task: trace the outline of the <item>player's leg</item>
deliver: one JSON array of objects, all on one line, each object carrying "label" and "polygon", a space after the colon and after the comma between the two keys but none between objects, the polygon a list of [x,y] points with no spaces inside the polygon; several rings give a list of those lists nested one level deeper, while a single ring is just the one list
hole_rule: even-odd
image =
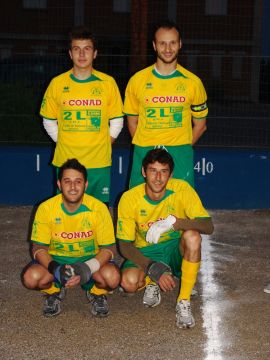
[{"label": "player's leg", "polygon": [[88,169],[87,170],[88,182],[88,186],[86,190],[87,194],[91,195],[104,203],[108,204],[109,203],[110,193],[110,178],[111,168],[110,166],[108,167]]},{"label": "player's leg", "polygon": [[181,146],[167,146],[166,149],[171,155],[173,158],[175,164],[173,174],[173,178],[180,179],[187,181],[193,188],[194,186],[194,160],[193,149],[191,145],[183,145]]},{"label": "player's leg", "polygon": [[125,292],[129,293],[133,293],[137,291],[139,289],[144,287],[145,285],[145,274],[142,269],[140,269],[136,267],[126,267],[122,272],[121,286]]},{"label": "player's leg", "polygon": [[53,275],[49,273],[47,269],[41,265],[35,262],[31,262],[24,272],[22,278],[24,286],[29,289],[35,289],[42,290],[50,288],[51,285],[53,281]]},{"label": "player's leg", "polygon": [[56,286],[54,282],[54,278],[52,274],[50,274],[46,268],[36,262],[31,262],[26,268],[24,272],[22,277],[23,283],[26,288],[31,289],[41,290],[46,296],[43,311],[44,316],[49,317],[58,315],[61,311],[60,302],[64,298],[65,294],[65,289]]},{"label": "player's leg", "polygon": [[192,290],[196,282],[198,273],[200,267],[201,253],[201,236],[197,231],[189,230],[183,233],[181,238],[180,247],[183,258],[181,270],[182,273],[181,278],[181,285],[180,292],[177,299],[176,312],[176,316],[177,326],[181,328],[190,328],[196,325],[191,311],[190,300]]},{"label": "player's leg", "polygon": [[112,290],[118,287],[120,280],[120,271],[117,265],[111,262],[102,267],[98,272],[94,273],[91,280],[94,284],[92,283],[88,290],[86,288],[86,293],[87,297],[91,304],[91,311],[92,315],[100,317],[104,317],[109,315],[109,307],[107,299],[107,292]]}]

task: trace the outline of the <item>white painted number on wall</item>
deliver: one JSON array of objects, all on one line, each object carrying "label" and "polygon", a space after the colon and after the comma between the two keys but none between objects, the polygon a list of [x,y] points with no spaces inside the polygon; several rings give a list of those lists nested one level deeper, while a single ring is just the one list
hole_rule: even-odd
[{"label": "white painted number on wall", "polygon": [[196,171],[202,175],[205,176],[207,174],[211,174],[213,172],[214,168],[214,166],[212,162],[211,161],[207,161],[206,158],[201,158],[201,160],[200,160],[195,164],[194,169]]}]

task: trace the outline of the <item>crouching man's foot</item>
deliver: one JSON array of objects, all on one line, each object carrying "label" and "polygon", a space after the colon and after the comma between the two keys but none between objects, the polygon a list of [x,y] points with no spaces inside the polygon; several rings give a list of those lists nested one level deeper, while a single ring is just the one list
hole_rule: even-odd
[{"label": "crouching man's foot", "polygon": [[61,288],[60,292],[57,292],[50,295],[47,295],[45,301],[43,311],[43,315],[46,317],[52,317],[57,315],[61,312],[61,308],[60,305],[61,301],[65,296],[66,293],[65,288]]},{"label": "crouching man's foot", "polygon": [[180,328],[184,329],[191,328],[195,326],[195,321],[191,311],[190,301],[186,300],[182,300],[178,302],[176,306],[176,325]]},{"label": "crouching man's foot", "polygon": [[143,304],[148,307],[154,307],[160,304],[161,300],[161,295],[159,286],[155,284],[150,284],[146,286],[144,293],[143,300]]},{"label": "crouching man's foot", "polygon": [[91,314],[98,317],[105,317],[109,315],[109,308],[106,295],[97,295],[93,294],[88,291],[86,293],[87,298],[91,304]]}]

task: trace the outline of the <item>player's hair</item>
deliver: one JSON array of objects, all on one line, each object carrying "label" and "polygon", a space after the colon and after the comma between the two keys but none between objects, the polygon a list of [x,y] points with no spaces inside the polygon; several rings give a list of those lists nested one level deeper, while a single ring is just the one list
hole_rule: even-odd
[{"label": "player's hair", "polygon": [[94,50],[97,48],[97,41],[94,36],[90,29],[86,26],[75,26],[77,27],[73,27],[69,33],[70,48],[72,40],[91,40],[93,44]]},{"label": "player's hair", "polygon": [[76,159],[75,158],[71,159],[68,159],[59,169],[58,176],[58,180],[61,181],[63,177],[63,174],[65,170],[70,169],[76,170],[82,174],[85,181],[86,183],[87,179],[87,172],[86,168]]},{"label": "player's hair", "polygon": [[170,175],[173,171],[174,167],[174,162],[172,156],[164,149],[160,148],[156,148],[149,151],[147,153],[144,158],[142,162],[142,166],[143,166],[145,173],[149,164],[153,164],[154,162],[158,162],[161,164],[168,164],[170,169]]},{"label": "player's hair", "polygon": [[177,24],[171,20],[170,19],[166,19],[159,22],[155,25],[153,31],[152,39],[155,43],[156,39],[156,34],[159,29],[163,28],[164,29],[169,29],[167,30],[175,29],[178,33],[179,37],[179,41],[181,37],[180,34],[180,30]]}]

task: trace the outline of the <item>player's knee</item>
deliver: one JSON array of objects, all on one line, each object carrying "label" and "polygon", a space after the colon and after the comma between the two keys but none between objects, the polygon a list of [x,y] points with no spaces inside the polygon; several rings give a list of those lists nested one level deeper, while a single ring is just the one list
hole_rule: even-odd
[{"label": "player's knee", "polygon": [[184,242],[184,247],[189,250],[192,251],[200,251],[201,249],[201,240],[202,242],[201,236],[199,232],[194,230],[188,230],[183,233],[182,238]]},{"label": "player's knee", "polygon": [[103,268],[102,269],[102,275],[104,282],[104,287],[108,287],[112,289],[114,289],[119,285],[120,281],[120,271],[115,265],[109,264]]},{"label": "player's knee", "polygon": [[131,271],[127,271],[123,273],[121,283],[121,287],[127,292],[136,292],[139,287],[140,287],[138,274],[135,272]]},{"label": "player's knee", "polygon": [[34,289],[38,287],[38,285],[40,278],[39,274],[37,271],[30,269],[29,269],[23,274],[22,281],[23,283],[26,288],[30,289]]}]

